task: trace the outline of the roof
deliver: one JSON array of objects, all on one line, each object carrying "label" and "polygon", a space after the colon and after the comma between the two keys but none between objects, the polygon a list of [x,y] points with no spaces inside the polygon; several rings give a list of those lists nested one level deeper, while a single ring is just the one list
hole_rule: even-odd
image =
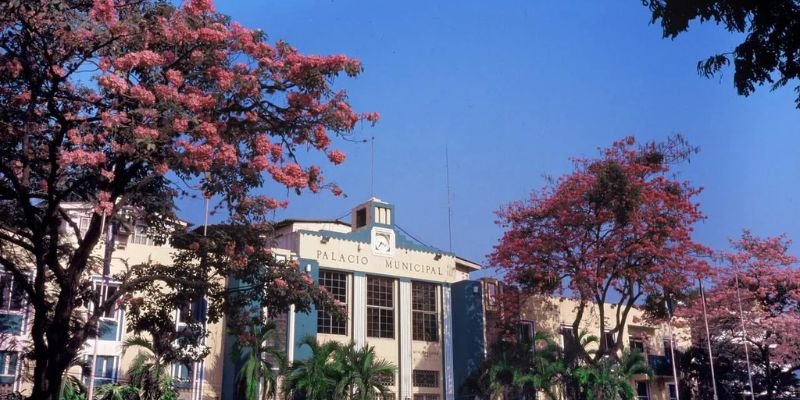
[{"label": "roof", "polygon": [[287,219],[276,222],[272,225],[276,229],[280,228],[296,223],[320,223],[339,224],[345,226],[350,226],[350,224],[339,220],[327,219]]},{"label": "roof", "polygon": [[479,270],[483,267],[478,263],[474,262],[467,259],[459,256],[455,256],[457,266],[462,266],[471,269],[475,270]]}]

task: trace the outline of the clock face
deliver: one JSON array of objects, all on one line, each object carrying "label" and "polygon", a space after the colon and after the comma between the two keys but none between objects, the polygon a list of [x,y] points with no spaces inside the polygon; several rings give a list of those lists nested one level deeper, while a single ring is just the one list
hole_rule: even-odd
[{"label": "clock face", "polygon": [[373,253],[377,255],[390,256],[393,254],[393,240],[392,233],[384,231],[373,231],[372,245]]},{"label": "clock face", "polygon": [[383,252],[387,252],[391,249],[388,236],[384,234],[377,234],[376,237],[375,249],[378,251]]}]

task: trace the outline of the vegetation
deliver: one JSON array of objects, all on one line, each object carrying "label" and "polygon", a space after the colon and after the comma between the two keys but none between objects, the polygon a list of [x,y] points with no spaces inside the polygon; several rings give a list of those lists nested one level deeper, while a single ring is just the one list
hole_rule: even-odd
[{"label": "vegetation", "polygon": [[356,348],[354,344],[342,345],[335,342],[319,344],[314,337],[303,338],[302,345],[308,346],[312,355],[306,360],[295,361],[286,374],[283,386],[284,392],[288,396],[310,400],[343,399],[366,400],[390,393],[385,383],[394,378],[397,367],[383,360],[377,360],[372,346]]},{"label": "vegetation", "polygon": [[[357,76],[362,70],[359,61],[343,56],[306,56],[283,41],[269,42],[265,33],[246,28],[217,12],[210,0],[188,0],[180,3],[151,0],[14,0],[0,2],[0,120],[4,121],[0,141],[0,266],[12,276],[30,304],[32,347],[28,357],[33,365],[33,399],[54,400],[60,396],[64,371],[99,323],[100,316],[121,304],[131,305],[130,325],[137,334],[157,324],[170,325],[170,312],[199,299],[208,298],[208,320],[213,323],[237,302],[226,297],[220,283],[229,277],[252,289],[240,294],[278,314],[293,304],[302,312],[327,298],[291,268],[260,270],[281,265],[261,250],[269,247],[262,240],[249,240],[268,232],[268,213],[287,204],[252,192],[269,182],[296,192],[330,190],[335,196],[342,192],[335,184],[325,183],[319,166],[301,165],[299,149],[321,154],[335,165],[344,161],[345,155],[331,146],[332,138],[350,134],[359,121],[377,121],[377,113],[357,114],[348,103],[346,93],[333,86],[337,75]],[[175,205],[179,198],[193,198],[199,193],[215,203],[210,206],[239,231],[256,230],[256,234],[230,234],[189,241],[172,269],[156,265],[132,265],[110,273],[120,286],[75,324],[72,317],[99,296],[90,276],[109,268],[92,257],[102,236],[110,235],[107,248],[112,253],[115,235],[138,222],[147,225],[147,235],[158,242],[168,242],[175,231],[181,231]],[[70,201],[90,204],[89,222],[83,228],[65,208]],[[195,336],[179,343],[184,350],[203,340],[202,323],[197,323]],[[155,287],[171,289],[175,292],[151,290],[146,297],[135,299],[133,295]],[[279,290],[274,283],[280,278],[287,284]],[[194,358],[202,358],[205,352],[199,348]]]},{"label": "vegetation", "polygon": [[[530,339],[515,337],[504,337],[497,343],[493,345],[490,357],[467,382],[471,389],[485,399],[536,399],[537,392],[552,400],[561,398],[560,388],[566,388],[568,398],[595,400],[633,399],[635,394],[632,384],[635,378],[649,375],[650,371],[642,354],[636,352],[622,351],[618,357],[609,356],[603,357],[596,363],[589,363],[582,361],[578,364],[568,367],[565,361],[568,360],[567,349],[561,349],[547,333],[538,332]],[[583,353],[594,354],[598,349],[596,337],[582,333],[575,342],[583,346]],[[569,387],[572,382],[576,387]]]},{"label": "vegetation", "polygon": [[236,378],[238,398],[246,400],[264,400],[274,398],[277,392],[277,377],[286,367],[283,352],[274,345],[276,336],[276,326],[272,321],[265,324],[258,324],[253,322],[247,325],[246,330],[240,333],[234,346],[234,359],[238,360],[241,366]]},{"label": "vegetation", "polygon": [[[757,86],[767,84],[774,90],[800,78],[800,43],[796,39],[797,32],[800,31],[800,8],[796,0],[756,1],[719,0],[693,1],[669,0],[644,0],[643,2],[651,11],[651,22],[660,24],[665,38],[674,38],[688,31],[694,20],[704,23],[711,22],[742,38],[742,42],[732,50],[711,56],[705,60],[698,62],[698,71],[707,77],[714,76],[732,63],[734,67],[733,82],[739,94],[746,96],[754,92]],[[800,85],[794,88],[798,92],[797,107],[800,108]]]}]

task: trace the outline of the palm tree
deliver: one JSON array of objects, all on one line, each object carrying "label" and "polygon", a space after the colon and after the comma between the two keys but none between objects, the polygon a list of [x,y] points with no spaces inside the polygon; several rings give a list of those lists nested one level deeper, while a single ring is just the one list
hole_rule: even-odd
[{"label": "palm tree", "polygon": [[652,375],[643,355],[639,352],[633,352],[625,351],[619,359],[609,356],[601,358],[596,364],[581,366],[574,371],[574,375],[582,388],[587,400],[604,400],[623,399],[627,400],[635,398],[635,392],[631,383],[636,375]]},{"label": "palm tree", "polygon": [[176,397],[173,386],[173,379],[170,375],[169,368],[169,364],[157,349],[153,341],[139,336],[126,339],[123,343],[123,354],[129,347],[138,347],[144,350],[139,352],[132,362],[128,372],[130,384],[139,394],[140,400],[161,400],[168,398]]},{"label": "palm tree", "polygon": [[75,367],[80,367],[82,375],[88,375],[89,367],[89,362],[84,359],[82,355],[77,355],[71,360],[67,369],[64,374],[64,378],[62,381],[61,391],[59,396],[60,400],[84,400],[86,397],[87,389],[79,377],[69,374],[69,370]]},{"label": "palm tree", "polygon": [[106,384],[98,387],[94,397],[95,400],[138,400],[138,393],[137,389],[129,385],[111,384]]},{"label": "palm tree", "polygon": [[564,363],[559,354],[559,347],[553,338],[549,335],[543,332],[537,332],[533,337],[530,344],[534,347],[530,359],[530,366],[517,372],[514,381],[515,385],[520,387],[525,392],[534,392],[541,391],[551,400],[557,399],[557,392],[553,389],[559,387],[559,382],[566,371]]},{"label": "palm tree", "polygon": [[392,393],[385,384],[388,378],[393,377],[397,368],[390,362],[377,358],[373,346],[364,346],[358,349],[352,341],[349,345],[339,348],[335,356],[335,363],[341,374],[335,390],[336,398],[360,400],[372,400],[376,398],[386,398]]},{"label": "palm tree", "polygon": [[272,345],[276,332],[276,326],[272,321],[265,324],[251,324],[245,332],[240,335],[234,347],[234,358],[240,361],[242,366],[237,375],[236,381],[239,397],[248,400],[263,400],[274,398],[276,394],[278,373],[286,367],[284,357],[280,350]]},{"label": "palm tree", "polygon": [[306,360],[295,361],[286,374],[283,384],[283,390],[289,399],[295,396],[302,397],[306,400],[327,400],[332,398],[340,373],[332,361],[340,346],[337,342],[328,342],[320,345],[313,336],[307,336],[299,344],[307,346],[311,349],[311,357]]}]

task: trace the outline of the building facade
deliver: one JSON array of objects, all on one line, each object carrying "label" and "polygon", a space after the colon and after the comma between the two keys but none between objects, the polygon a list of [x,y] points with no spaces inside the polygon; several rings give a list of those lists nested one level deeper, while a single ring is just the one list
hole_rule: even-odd
[{"label": "building facade", "polygon": [[[576,335],[572,327],[579,305],[574,299],[545,296],[520,294],[496,279],[484,278],[476,282],[472,281],[473,289],[466,292],[480,293],[480,300],[461,298],[466,306],[453,308],[479,310],[480,318],[467,312],[461,314],[459,318],[471,318],[473,325],[480,322],[484,324],[482,340],[485,344],[483,357],[487,356],[492,344],[504,339],[510,328],[517,339],[531,338],[538,332],[543,332],[554,339],[562,349],[569,344],[566,335]],[[651,378],[645,375],[637,376],[632,383],[638,400],[677,400],[677,395],[672,360],[673,345],[676,359],[692,345],[690,331],[685,327],[670,326],[665,323],[649,323],[642,310],[635,308],[630,311],[622,332],[615,334],[606,331],[599,340],[606,340],[611,344],[622,340],[622,348],[642,352],[652,372]],[[599,337],[600,326],[599,305],[593,304],[586,309],[582,318],[580,330]],[[478,364],[474,354],[466,354],[459,364],[466,366],[467,370],[460,374],[457,384],[462,384]],[[612,304],[603,304],[607,327],[613,323],[617,307]],[[474,394],[462,393],[463,398],[470,398]],[[507,321],[513,321],[513,327],[508,326]],[[683,387],[688,382],[678,382]]]},{"label": "building facade", "polygon": [[[396,399],[432,400],[453,399],[455,394],[453,352],[453,312],[451,306],[451,286],[469,278],[470,272],[480,269],[479,265],[442,250],[410,240],[395,224],[395,207],[373,197],[354,209],[350,224],[334,221],[290,220],[276,224],[275,254],[297,260],[299,266],[347,308],[347,319],[336,320],[325,310],[315,310],[305,314],[290,312],[285,319],[286,353],[289,362],[310,356],[309,349],[300,344],[303,337],[311,336],[321,342],[334,341],[374,347],[377,356],[397,366],[397,373],[388,384]],[[226,357],[225,399],[236,398],[232,390],[235,369],[230,358]]]},{"label": "building facade", "polygon": [[[30,344],[30,323],[32,319],[32,311],[10,274],[1,273],[0,278],[0,394],[18,392],[24,395],[31,392],[32,363],[24,361],[22,355]],[[97,336],[86,341],[81,356],[89,365],[94,359],[94,388],[105,384],[126,382],[129,368],[140,349],[133,346],[123,352],[123,342],[132,335],[127,332],[125,308],[119,307],[102,316]],[[218,400],[222,382],[221,366],[225,331],[222,323],[208,325],[209,334],[205,344],[209,349],[209,356],[203,361],[188,366],[180,364],[173,365],[170,372],[175,379],[180,398],[184,400]],[[110,276],[124,269],[126,264],[134,265],[150,261],[169,266],[172,262],[172,253],[176,250],[167,244],[157,245],[147,234],[147,227],[135,221],[119,229],[110,263]],[[78,203],[68,203],[63,206],[82,233],[88,228],[94,208],[88,204]],[[91,278],[92,284],[104,300],[116,290],[117,283],[98,274]],[[82,380],[85,385],[90,385],[89,376],[83,373],[79,367],[68,370],[68,375]],[[181,316],[186,312],[203,313],[205,310],[175,310],[176,331],[181,329]],[[93,257],[102,261],[106,242],[102,239],[94,249]],[[72,230],[65,227],[62,231],[67,239],[75,239]]]}]

